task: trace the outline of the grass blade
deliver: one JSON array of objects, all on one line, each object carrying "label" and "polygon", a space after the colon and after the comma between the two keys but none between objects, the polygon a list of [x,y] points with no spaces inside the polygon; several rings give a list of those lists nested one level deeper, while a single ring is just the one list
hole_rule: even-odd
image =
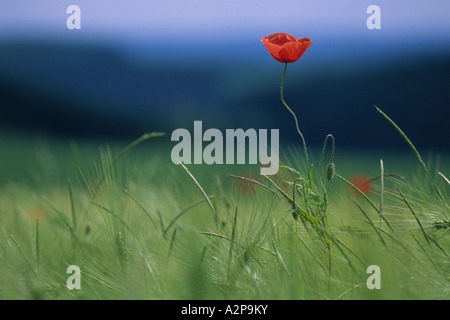
[{"label": "grass blade", "polygon": [[[205,199],[202,199],[192,204],[183,210],[176,216],[175,217],[164,230],[163,233],[166,234],[176,221],[185,213],[199,204],[200,204],[206,201]],[[215,196],[210,196],[207,198],[212,198]]]},{"label": "grass blade", "polygon": [[20,252],[29,266],[33,273],[37,273],[36,272],[34,269],[32,264],[31,263],[22,247],[12,234],[10,234],[10,236],[13,241],[18,248]]},{"label": "grass blade", "polygon": [[220,219],[215,209],[210,200],[210,199],[199,183],[196,179],[182,162],[180,164],[182,167],[188,174],[200,190],[202,194],[207,202],[213,213],[216,219],[223,230],[225,231],[225,229],[223,223]]},{"label": "grass blade", "polygon": [[449,258],[449,257],[445,250],[438,244],[436,240],[427,233],[424,229],[421,223],[416,214],[409,203],[404,196],[400,189],[397,189],[407,206],[414,216],[421,230],[421,231],[425,238],[429,246],[431,247],[431,245],[429,241],[430,240],[443,252],[446,257]]},{"label": "grass blade", "polygon": [[[231,238],[221,234],[210,232],[199,232],[200,234],[212,236],[224,239],[230,241],[231,241]],[[256,247],[266,252],[272,254],[270,255],[276,256],[276,253],[273,252],[266,248],[256,244]],[[242,248],[245,249],[245,248],[243,245],[236,241],[233,242]]]},{"label": "grass blade", "polygon": [[381,234],[381,227],[377,228],[377,227],[372,221],[365,211],[362,208],[355,200],[354,202],[355,204],[359,209],[364,216],[365,216],[366,220],[362,220],[365,221],[371,225],[375,232],[379,234],[380,239],[384,246],[386,247],[386,243],[382,237]]},{"label": "grass blade", "polygon": [[169,257],[171,253],[172,252],[176,237],[177,231],[177,229],[175,229],[172,235],[172,237],[170,242],[169,253]]},{"label": "grass blade", "polygon": [[440,172],[437,173],[450,185],[450,181],[445,175]]},{"label": "grass blade", "polygon": [[392,227],[385,217],[382,215],[380,215],[380,211],[379,210],[370,198],[366,197],[368,196],[362,192],[362,191],[349,181],[343,177],[336,173],[336,176],[340,179],[346,183],[361,195],[374,209],[380,216],[385,222],[391,231],[395,233],[394,229]]},{"label": "grass blade", "polygon": [[153,132],[151,133],[147,133],[143,135],[131,143],[123,149],[111,163],[108,168],[104,171],[102,176],[96,186],[96,191],[98,191],[99,190],[101,185],[104,181],[107,175],[122,157],[131,150],[144,141],[151,138],[164,136],[166,134],[158,132],[157,132]]},{"label": "grass blade", "polygon": [[400,190],[401,189],[397,189],[403,200],[410,210],[419,226],[422,233],[429,246],[431,247],[429,240],[429,236],[430,237],[426,231],[424,229],[421,223],[416,214],[409,203],[406,199],[404,195]]},{"label": "grass blade", "polygon": [[156,224],[148,211],[136,198],[136,197],[133,196],[128,190],[124,189],[124,192],[140,207],[143,211],[154,226],[156,229]]},{"label": "grass blade", "polygon": [[105,207],[100,204],[93,202],[91,202],[91,204],[101,209],[109,214],[121,224],[125,227],[125,228],[133,237],[137,239],[136,235],[135,234],[131,228],[122,220],[117,214],[113,213],[110,209]]},{"label": "grass blade", "polygon": [[426,171],[428,171],[426,166],[419,153],[413,144],[406,135],[398,126],[395,122],[391,119],[382,111],[376,106],[375,107],[380,114],[395,128],[409,146],[416,156]]},{"label": "grass blade", "polygon": [[282,198],[273,190],[267,186],[263,184],[262,183],[252,179],[240,176],[237,176],[232,174],[228,174],[228,176],[238,179],[239,179],[253,183],[268,190],[274,194],[280,199]]}]

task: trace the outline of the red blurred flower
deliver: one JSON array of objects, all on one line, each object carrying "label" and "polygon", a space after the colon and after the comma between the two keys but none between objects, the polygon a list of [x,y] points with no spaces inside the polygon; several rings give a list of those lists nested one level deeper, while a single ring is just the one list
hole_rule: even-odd
[{"label": "red blurred flower", "polygon": [[[350,177],[349,181],[361,191],[365,194],[368,195],[372,192],[372,182],[369,181],[370,177],[365,175],[359,174],[360,175],[355,175],[351,177]],[[357,195],[361,195],[353,188],[349,186],[349,189],[352,194]]]},{"label": "red blurred flower", "polygon": [[296,38],[289,34],[285,33],[274,33],[276,34],[269,35],[261,39],[261,40],[267,48],[272,56],[278,61],[284,63],[290,63],[294,62],[299,59],[312,43],[312,41],[308,38]]}]

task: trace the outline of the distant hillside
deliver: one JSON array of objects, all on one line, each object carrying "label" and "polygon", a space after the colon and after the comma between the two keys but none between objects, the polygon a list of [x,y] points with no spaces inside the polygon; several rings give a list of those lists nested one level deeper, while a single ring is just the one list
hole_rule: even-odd
[{"label": "distant hillside", "polygon": [[[375,110],[374,104],[386,112],[410,137],[419,146],[433,149],[450,150],[450,55],[407,61],[394,61],[383,66],[360,71],[354,69],[348,64],[348,71],[330,71],[305,80],[301,74],[293,75],[286,81],[285,96],[286,101],[296,112],[305,135],[318,144],[327,133],[333,133],[340,143],[345,145],[390,146],[394,147],[401,145],[402,141],[391,127]],[[291,117],[279,103],[278,88],[274,82],[270,89],[260,90],[259,96],[248,96],[240,102],[247,106],[248,114],[264,111],[267,121],[281,128],[290,127],[289,136],[296,136]]]},{"label": "distant hillside", "polygon": [[[0,125],[31,132],[37,131],[66,136],[133,137],[150,130],[170,131],[178,127],[191,128],[193,120],[204,120],[204,127],[233,128],[280,128],[283,141],[297,141],[293,120],[279,101],[279,87],[282,69],[280,64],[279,73],[274,74],[274,67],[237,65],[232,68],[222,64],[201,66],[187,63],[175,65],[170,61],[158,61],[151,65],[129,60],[108,48],[85,46],[66,46],[54,44],[13,44],[0,46]],[[396,60],[365,67],[363,61],[348,61],[336,68],[323,67],[319,70],[297,67],[288,70],[285,92],[285,99],[297,113],[303,132],[311,144],[319,144],[327,133],[333,133],[341,145],[356,145],[398,147],[402,142],[394,131],[375,111],[372,104],[379,106],[397,122],[419,147],[448,150],[450,146],[449,108],[450,104],[450,54],[412,59]]]}]

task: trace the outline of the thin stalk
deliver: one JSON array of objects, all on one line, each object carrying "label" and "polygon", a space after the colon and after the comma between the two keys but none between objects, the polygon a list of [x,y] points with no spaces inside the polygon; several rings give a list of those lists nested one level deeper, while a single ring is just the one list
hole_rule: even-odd
[{"label": "thin stalk", "polygon": [[74,202],[72,185],[70,179],[68,181],[68,189],[69,193],[71,210],[72,220],[72,225],[74,230],[78,229],[77,228],[77,223],[75,207]]},{"label": "thin stalk", "polygon": [[297,118],[295,114],[292,110],[286,103],[284,99],[283,91],[284,87],[285,78],[287,67],[287,63],[285,63],[285,64],[282,81],[281,84],[280,95],[282,103],[291,114],[295,120],[296,128],[299,134],[303,144],[304,153],[306,161],[306,166],[308,171],[310,167],[309,163],[309,159],[306,144],[304,137],[299,128],[298,122]]},{"label": "thin stalk", "polygon": [[235,212],[231,235],[229,252],[228,263],[228,271],[227,278],[228,288],[230,288],[231,272],[232,260],[234,247],[235,239],[236,227],[237,221],[237,217],[238,211],[236,206]]},{"label": "thin stalk", "polygon": [[39,221],[40,220],[36,219],[35,230],[35,240],[36,258],[36,264],[38,269],[39,269],[40,261],[40,253],[39,236]]},{"label": "thin stalk", "polygon": [[[329,243],[327,243],[328,257],[329,258],[328,261],[329,266],[328,264],[329,277],[328,286],[330,286],[330,280],[332,273],[332,260],[331,251],[331,247]],[[330,287],[327,288],[330,289]]]},{"label": "thin stalk", "polygon": [[[383,215],[383,211],[384,193],[384,167],[382,159],[380,161],[380,174],[381,188],[380,201],[379,220],[379,229],[381,229],[381,224]],[[379,233],[379,236],[381,240],[381,233]]]},{"label": "thin stalk", "polygon": [[[388,174],[384,174],[384,177],[392,177],[400,180],[406,184],[409,184],[406,178],[402,176],[397,174],[390,173]],[[381,178],[381,176],[377,176],[365,181],[366,184],[371,182],[376,181],[376,180]]]}]

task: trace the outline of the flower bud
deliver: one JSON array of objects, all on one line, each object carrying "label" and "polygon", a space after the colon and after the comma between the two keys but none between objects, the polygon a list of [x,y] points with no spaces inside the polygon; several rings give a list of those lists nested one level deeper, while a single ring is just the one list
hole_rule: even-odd
[{"label": "flower bud", "polygon": [[332,162],[328,164],[327,169],[327,178],[329,181],[334,177],[335,173],[335,166],[333,162]]}]

